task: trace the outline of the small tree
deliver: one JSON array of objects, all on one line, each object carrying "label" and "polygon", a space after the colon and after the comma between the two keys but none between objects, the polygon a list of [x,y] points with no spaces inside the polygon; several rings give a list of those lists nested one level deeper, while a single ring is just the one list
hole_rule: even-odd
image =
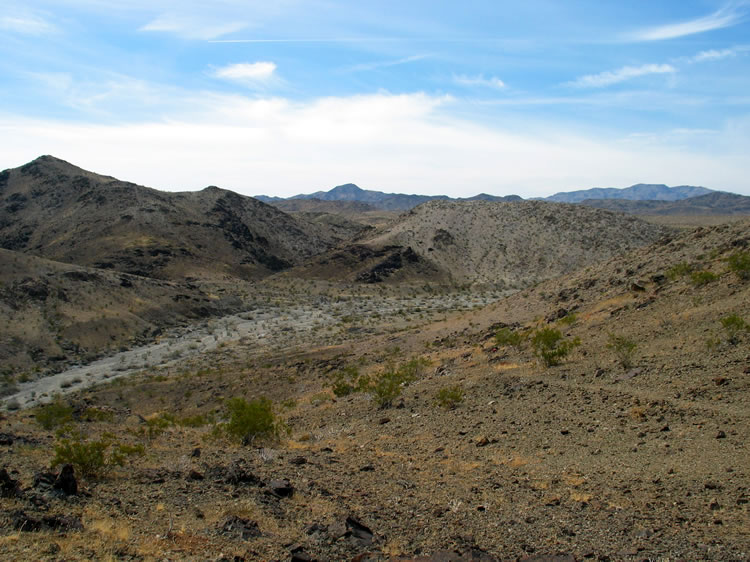
[{"label": "small tree", "polygon": [[535,330],[531,340],[535,355],[540,358],[543,364],[547,367],[559,365],[566,356],[576,347],[580,344],[580,338],[569,339],[565,339],[560,330],[548,327]]}]

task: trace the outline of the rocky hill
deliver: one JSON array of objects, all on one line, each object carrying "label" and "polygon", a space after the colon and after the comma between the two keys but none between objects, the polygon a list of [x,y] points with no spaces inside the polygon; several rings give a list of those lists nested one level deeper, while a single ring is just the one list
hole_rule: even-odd
[{"label": "rocky hill", "polygon": [[523,201],[510,203],[433,201],[422,205],[403,215],[383,232],[362,240],[358,244],[338,249],[313,260],[314,267],[309,265],[289,272],[295,275],[377,282],[383,280],[422,282],[429,281],[459,285],[475,284],[503,288],[521,288],[574,270],[655,241],[670,231],[666,228],[650,224],[630,216],[573,205],[535,201]]},{"label": "rocky hill", "polygon": [[295,265],[331,247],[335,241],[325,229],[290,216],[257,200],[215,187],[196,192],[168,193],[92,173],[50,156],[43,156],[21,167],[0,173],[0,247],[68,263],[166,279],[176,279],[188,276],[216,279],[235,277],[246,279],[259,278]]},{"label": "rocky hill", "polygon": [[627,200],[648,200],[675,201],[707,194],[713,191],[704,187],[690,186],[683,186],[669,187],[663,184],[638,184],[625,188],[595,188],[566,192],[560,192],[544,199],[550,201],[572,203],[578,203],[588,200],[622,199]]}]

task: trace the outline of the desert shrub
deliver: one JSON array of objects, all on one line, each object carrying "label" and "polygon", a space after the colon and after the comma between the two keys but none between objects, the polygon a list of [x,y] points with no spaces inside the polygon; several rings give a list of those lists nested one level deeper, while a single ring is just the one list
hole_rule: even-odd
[{"label": "desert shrub", "polygon": [[693,271],[693,266],[685,262],[682,262],[675,265],[668,270],[666,274],[671,280],[675,280],[681,277],[691,274]]},{"label": "desert shrub", "polygon": [[728,260],[729,270],[738,275],[742,280],[746,280],[750,279],[750,252],[747,251],[743,252],[736,252],[729,257]]},{"label": "desert shrub", "polygon": [[144,445],[137,445],[133,446],[112,441],[106,438],[92,441],[84,441],[79,438],[63,439],[55,446],[55,455],[50,466],[54,467],[63,464],[72,464],[77,474],[86,478],[95,478],[100,477],[116,466],[123,466],[128,458],[135,455],[144,455]]},{"label": "desert shrub", "polygon": [[445,409],[454,409],[463,401],[464,393],[463,388],[459,385],[454,385],[452,386],[442,388],[438,391],[436,399],[439,406]]},{"label": "desert shrub", "polygon": [[174,415],[167,413],[161,413],[157,416],[154,416],[145,420],[145,427],[142,427],[140,431],[142,435],[145,435],[149,440],[153,439],[164,432],[168,427],[176,423],[176,418]]},{"label": "desert shrub", "polygon": [[620,336],[610,333],[607,348],[614,351],[620,365],[625,369],[631,368],[633,364],[633,355],[637,345],[635,342],[629,339],[624,336]]},{"label": "desert shrub", "polygon": [[727,340],[730,344],[735,345],[738,343],[740,333],[744,331],[750,331],[750,325],[745,320],[735,313],[722,318],[720,321],[727,335]]},{"label": "desert shrub", "polygon": [[703,271],[696,271],[691,274],[691,281],[694,286],[698,287],[706,285],[719,279],[719,276],[710,271],[705,270]]},{"label": "desert shrub", "polygon": [[256,440],[269,440],[279,438],[282,433],[286,431],[286,425],[278,419],[273,410],[273,404],[271,400],[265,397],[260,397],[249,402],[243,398],[231,398],[226,404],[228,421],[217,427],[229,437],[247,444]]},{"label": "desert shrub", "polygon": [[557,321],[558,324],[564,326],[572,326],[576,322],[578,318],[576,313],[571,312],[562,318]]},{"label": "desert shrub", "polygon": [[355,366],[348,366],[332,374],[331,377],[333,381],[332,390],[335,396],[339,397],[343,397],[357,391],[361,391],[366,383],[366,377],[361,377],[358,370]]},{"label": "desert shrub", "polygon": [[516,348],[519,348],[524,340],[523,336],[520,332],[516,332],[506,327],[498,329],[495,335],[495,343],[499,346],[508,346]]},{"label": "desert shrub", "polygon": [[114,419],[114,414],[113,412],[93,407],[88,407],[85,411],[83,415],[83,419],[87,421],[91,421],[110,422]]},{"label": "desert shrub", "polygon": [[67,404],[58,396],[54,401],[45,405],[38,407],[35,411],[35,419],[45,430],[50,430],[72,421],[73,408]]},{"label": "desert shrub", "polygon": [[570,339],[566,339],[558,329],[546,327],[536,330],[533,334],[531,340],[535,355],[540,358],[543,364],[547,367],[559,365],[566,356],[576,347],[581,344],[579,338]]},{"label": "desert shrub", "polygon": [[401,394],[402,388],[415,381],[421,371],[429,362],[423,358],[415,358],[397,367],[390,366],[373,380],[367,382],[367,386],[366,390],[372,395],[378,407],[382,409],[390,407],[393,403]]}]

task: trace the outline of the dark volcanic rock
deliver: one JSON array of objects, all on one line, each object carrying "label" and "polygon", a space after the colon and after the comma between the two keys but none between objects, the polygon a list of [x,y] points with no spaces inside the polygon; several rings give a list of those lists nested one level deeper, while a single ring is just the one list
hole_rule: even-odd
[{"label": "dark volcanic rock", "polygon": [[58,490],[67,495],[73,495],[77,494],[78,488],[77,480],[76,480],[73,466],[70,464],[65,464],[53,483],[53,489]]},{"label": "dark volcanic rock", "polygon": [[224,520],[219,529],[219,533],[225,536],[247,540],[251,538],[258,537],[262,535],[257,523],[251,520],[238,517],[239,516],[230,516]]}]

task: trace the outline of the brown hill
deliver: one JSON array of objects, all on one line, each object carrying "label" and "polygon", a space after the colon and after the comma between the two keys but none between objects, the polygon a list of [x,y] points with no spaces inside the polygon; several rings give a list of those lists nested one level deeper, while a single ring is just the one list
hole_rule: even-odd
[{"label": "brown hill", "polygon": [[288,275],[296,275],[375,282],[386,280],[402,282],[431,280],[459,285],[473,284],[503,288],[520,288],[560,275],[654,241],[671,231],[667,228],[647,223],[634,217],[575,205],[537,201],[499,202],[459,202],[434,201],[424,204],[403,215],[380,233],[317,258],[309,265],[290,271]]},{"label": "brown hill", "polygon": [[21,167],[0,173],[0,247],[68,263],[120,271],[145,276],[173,279],[189,276],[212,278],[238,277],[248,279],[257,278],[285,269],[329,248],[335,242],[324,229],[294,218],[257,200],[214,187],[197,192],[167,193],[89,172],[50,156],[43,156]]},{"label": "brown hill", "polygon": [[210,316],[228,314],[242,308],[238,290],[231,297],[221,288],[212,293],[191,283],[159,280],[117,272],[83,267],[51,261],[26,254],[0,249],[0,361],[5,371],[21,371],[31,368],[53,368],[75,361],[89,361],[98,355],[142,342],[150,342],[166,328],[198,321]]}]

